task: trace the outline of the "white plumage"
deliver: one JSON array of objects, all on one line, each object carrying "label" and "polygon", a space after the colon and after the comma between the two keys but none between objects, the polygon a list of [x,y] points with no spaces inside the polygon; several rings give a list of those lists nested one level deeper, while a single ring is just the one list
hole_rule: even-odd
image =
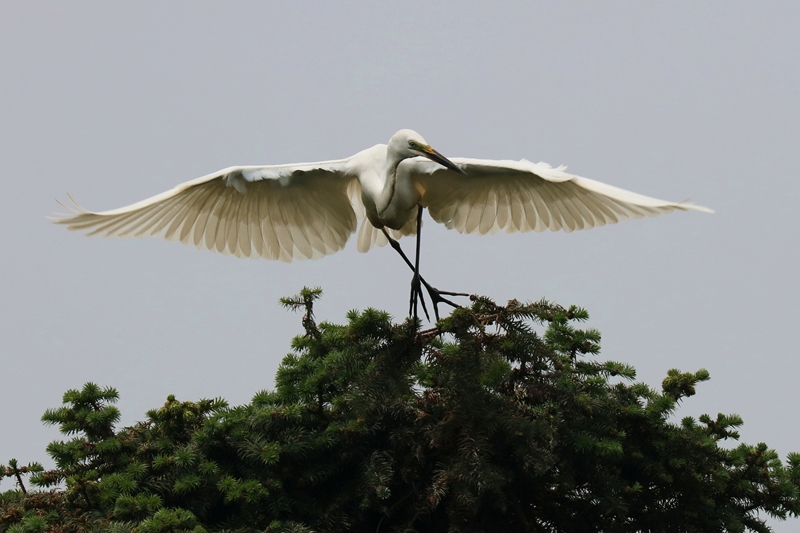
[{"label": "white plumage", "polygon": [[169,191],[128,206],[104,212],[90,212],[76,205],[72,214],[55,222],[96,235],[124,237],[158,236],[237,257],[260,257],[285,261],[321,257],[341,250],[361,222],[357,246],[361,253],[388,242],[382,228],[395,237],[416,234],[417,206],[427,207],[434,220],[461,233],[488,235],[496,232],[573,231],[681,210],[712,212],[709,208],[683,202],[676,203],[651,198],[565,172],[566,167],[553,168],[544,163],[456,158],[449,160],[431,148],[417,132],[402,129],[385,145],[377,145],[343,160],[271,166],[235,166],[182,184]]}]

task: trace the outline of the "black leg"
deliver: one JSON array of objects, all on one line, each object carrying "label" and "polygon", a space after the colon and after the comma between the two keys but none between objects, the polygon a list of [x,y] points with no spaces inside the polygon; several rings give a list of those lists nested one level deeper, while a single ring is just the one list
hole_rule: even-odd
[{"label": "black leg", "polygon": [[425,308],[424,300],[421,292],[419,268],[421,241],[421,227],[423,207],[418,205],[417,216],[416,251],[415,258],[414,273],[411,285],[411,298],[409,314],[410,316],[413,306],[413,315],[416,321],[418,317],[417,308],[417,302],[422,299],[423,305],[423,309],[426,315],[426,318],[429,322],[429,317],[426,309]]},{"label": "black leg", "polygon": [[[388,234],[384,227],[383,231],[393,249],[397,252],[408,266],[416,273],[412,281],[412,299],[414,298],[415,290],[422,304],[423,311],[428,321],[430,321],[424,298],[422,297],[420,285],[424,285],[432,301],[436,320],[439,321],[438,304],[443,303],[459,309],[459,305],[442,296],[442,295],[455,296],[469,296],[469,294],[456,292],[445,291],[441,291],[432,286],[423,278],[418,273],[418,265],[413,264],[404,253],[399,243]],[[410,303],[409,315],[417,316],[413,308],[413,303]],[[417,261],[419,257],[419,231],[418,229],[417,254]],[[418,225],[421,218],[422,209],[421,206],[418,215]]]}]

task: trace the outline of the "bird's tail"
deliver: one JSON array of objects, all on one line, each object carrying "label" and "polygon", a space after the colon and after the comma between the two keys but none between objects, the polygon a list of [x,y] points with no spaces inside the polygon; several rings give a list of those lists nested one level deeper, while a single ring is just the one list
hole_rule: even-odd
[{"label": "bird's tail", "polygon": [[[366,253],[374,246],[383,247],[389,242],[382,230],[377,228],[366,218],[362,222],[359,230],[357,242],[357,250],[362,253]],[[400,230],[386,229],[390,236],[396,240],[398,240],[404,236],[416,235],[416,218],[411,218]]]}]

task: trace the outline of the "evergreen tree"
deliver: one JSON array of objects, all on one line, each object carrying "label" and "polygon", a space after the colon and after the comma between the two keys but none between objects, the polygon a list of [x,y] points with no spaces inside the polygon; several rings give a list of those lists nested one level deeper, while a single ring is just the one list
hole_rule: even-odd
[{"label": "evergreen tree", "polygon": [[[258,392],[247,406],[230,407],[221,399],[182,403],[170,395],[163,407],[148,412],[145,422],[117,430],[116,390],[89,384],[65,394],[63,407],[47,411],[42,419],[73,438],[47,446],[58,468],[47,472],[35,464],[20,468],[14,460],[0,470],[20,487],[0,494],[0,532],[76,531],[163,532],[241,531],[332,532],[358,531],[704,532],[769,531],[762,516],[785,518],[800,513],[800,454],[790,454],[785,465],[767,445],[720,446],[737,438],[738,415],[669,420],[679,403],[710,377],[704,369],[690,374],[670,369],[660,392],[635,381],[634,369],[622,363],[596,360],[601,334],[577,326],[589,317],[584,309],[541,302],[500,306],[485,298],[474,298],[470,309],[457,309],[433,328],[421,331],[411,319],[396,325],[387,313],[370,309],[348,314],[346,326],[315,322],[312,308],[321,291],[305,289],[298,296],[281,300],[286,307],[304,311],[304,335],[296,338],[277,372],[275,390]],[[24,490],[23,474],[40,490]]]}]

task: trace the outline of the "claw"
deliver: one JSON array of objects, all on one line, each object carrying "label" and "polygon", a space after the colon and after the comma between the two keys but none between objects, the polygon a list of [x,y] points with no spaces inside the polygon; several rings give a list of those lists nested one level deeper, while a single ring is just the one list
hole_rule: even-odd
[{"label": "claw", "polygon": [[[443,303],[452,306],[454,309],[462,307],[441,295],[456,296],[469,296],[469,293],[464,293],[445,291],[440,291],[425,281],[418,273],[419,264],[414,264],[410,261],[402,250],[399,243],[389,235],[384,227],[382,230],[392,248],[399,254],[407,265],[414,271],[414,275],[412,279],[409,306],[409,316],[413,316],[416,321],[418,318],[418,303],[421,303],[426,319],[430,322],[430,318],[422,292],[421,285],[424,285],[432,302],[436,321],[439,320],[438,304]],[[422,209],[421,207],[418,212],[418,228],[419,228]],[[419,256],[419,232],[418,230],[417,251],[417,259]]]},{"label": "claw", "polygon": [[[427,321],[430,322],[430,318],[421,289],[421,282],[428,287],[428,284],[419,276],[415,274],[412,279],[411,286],[411,296],[410,301],[409,316],[413,316],[416,320],[418,317],[418,313],[417,302],[421,303],[421,305]],[[438,318],[438,310],[435,309]]]},{"label": "claw", "polygon": [[439,303],[446,304],[454,308],[461,308],[461,306],[442,295],[468,297],[469,293],[465,293],[446,291],[441,291],[431,285],[421,277],[416,275],[412,278],[411,287],[411,295],[409,305],[409,316],[413,316],[416,320],[418,318],[417,307],[417,300],[421,305],[427,321],[430,322],[429,314],[421,288],[424,285],[432,303],[436,322],[440,319],[438,308]]},{"label": "claw", "polygon": [[[445,291],[441,291],[430,285],[423,279],[421,279],[422,284],[424,284],[427,290],[433,305],[436,321],[439,321],[438,303],[443,303],[449,305],[455,309],[461,307],[461,306],[442,296],[444,294],[450,296],[469,296],[469,293],[464,293]],[[429,320],[426,310],[426,318]],[[424,299],[423,302],[423,309],[425,309],[424,304]]]}]

